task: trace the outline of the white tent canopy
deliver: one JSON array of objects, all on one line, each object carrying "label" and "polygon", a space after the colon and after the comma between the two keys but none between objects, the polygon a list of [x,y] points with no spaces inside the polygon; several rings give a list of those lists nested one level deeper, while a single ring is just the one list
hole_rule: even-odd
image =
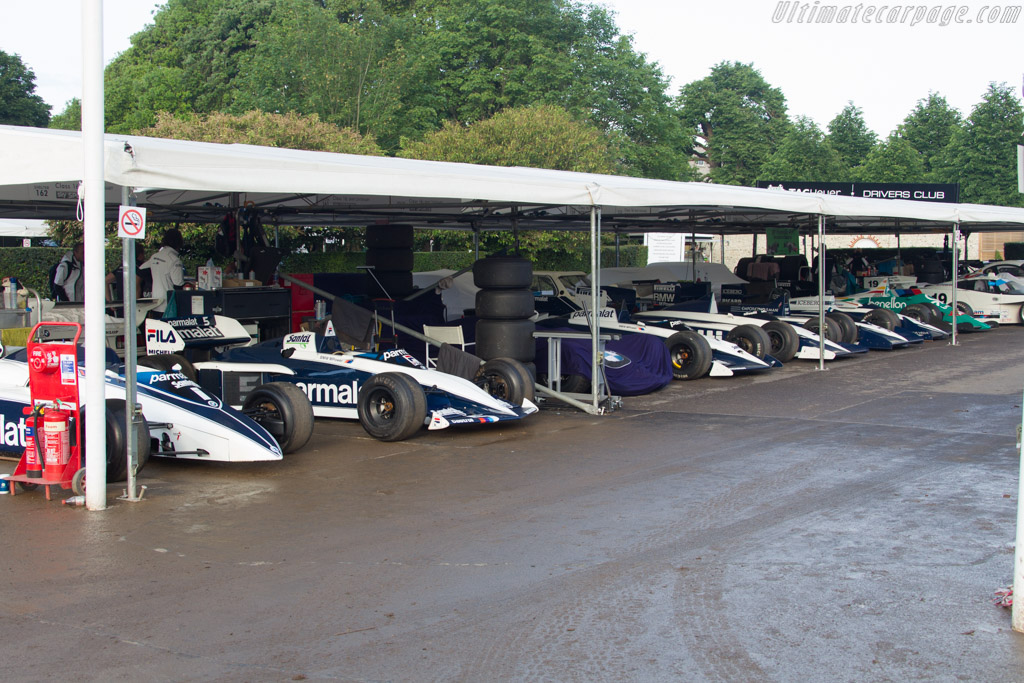
[{"label": "white tent canopy", "polygon": [[[600,207],[602,229],[735,233],[763,232],[766,227],[791,226],[805,233],[817,231],[817,215],[829,216],[829,232],[874,230],[896,232],[944,229],[957,222],[972,231],[1017,229],[1024,224],[1024,209],[986,206],[856,198],[700,183],[689,183],[516,167],[512,168],[173,140],[107,134],[104,145],[108,216],[112,221],[122,187],[135,188],[152,221],[216,222],[229,210],[251,201],[270,224],[325,225],[363,225],[386,218],[428,226],[470,229],[506,228],[513,222],[522,229],[590,229],[590,208]],[[81,133],[0,125],[0,217],[75,218],[78,186],[83,167]]]}]

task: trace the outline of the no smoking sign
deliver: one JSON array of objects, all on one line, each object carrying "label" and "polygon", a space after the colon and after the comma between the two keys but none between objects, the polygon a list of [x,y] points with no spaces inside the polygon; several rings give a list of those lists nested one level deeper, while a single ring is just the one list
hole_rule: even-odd
[{"label": "no smoking sign", "polygon": [[145,216],[145,208],[121,205],[119,209],[118,234],[119,238],[138,239],[144,239],[146,235],[145,230],[146,221]]}]

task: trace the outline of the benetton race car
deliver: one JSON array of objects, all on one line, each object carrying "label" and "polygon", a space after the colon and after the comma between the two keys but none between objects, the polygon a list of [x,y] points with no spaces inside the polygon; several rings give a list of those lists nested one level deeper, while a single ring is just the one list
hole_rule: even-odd
[{"label": "benetton race car", "polygon": [[[302,448],[312,433],[312,411],[304,395],[296,390],[282,391],[280,386],[255,387],[240,411],[227,406],[216,396],[205,391],[172,365],[173,357],[165,356],[141,358],[137,368],[136,400],[142,407],[143,420],[139,430],[139,470],[150,455],[176,458],[235,462],[280,460],[284,454]],[[0,359],[0,433],[3,439],[2,450],[20,454],[25,449],[25,416],[22,410],[31,404],[27,350],[19,347]],[[117,481],[126,477],[125,438],[126,420],[124,367],[108,349],[106,373],[107,480]],[[83,354],[79,346],[79,388],[84,388],[85,369],[81,366]]]},{"label": "benetton race car", "polygon": [[295,387],[310,401],[314,416],[358,419],[369,435],[388,442],[409,438],[423,427],[433,430],[459,425],[476,425],[521,419],[539,410],[532,400],[534,383],[527,369],[511,359],[493,359],[483,364],[475,357],[448,347],[445,351],[458,357],[452,365],[461,367],[460,375],[429,368],[401,348],[374,352],[346,347],[335,334],[333,321],[327,321],[322,334],[301,331],[267,343],[229,348],[231,344],[250,340],[237,321],[221,316],[199,316],[164,321],[146,320],[147,352],[176,354],[188,348],[212,347],[219,351],[210,359],[186,364],[185,369],[200,385],[232,406],[248,403],[250,390],[258,385]]}]

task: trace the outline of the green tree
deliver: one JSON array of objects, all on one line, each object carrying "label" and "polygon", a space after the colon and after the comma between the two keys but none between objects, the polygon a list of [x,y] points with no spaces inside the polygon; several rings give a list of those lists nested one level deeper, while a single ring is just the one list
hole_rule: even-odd
[{"label": "green tree", "polygon": [[[422,142],[408,142],[399,155],[408,158],[505,166],[525,166],[582,172],[609,173],[615,171],[615,154],[600,131],[593,125],[576,121],[562,108],[547,105],[506,110],[486,120],[467,125],[447,123],[441,130],[427,136]],[[589,237],[585,235],[530,231],[519,235],[519,246],[522,254],[530,255],[541,249],[556,249],[568,252],[586,247]],[[471,237],[449,231],[433,231],[430,237],[445,249],[467,249],[471,243]],[[487,252],[512,246],[513,238],[505,232],[484,234],[482,244]]]},{"label": "green tree", "polygon": [[[364,131],[372,129],[389,134],[394,143],[398,137],[392,132],[401,104],[401,93],[408,89],[411,81],[425,76],[407,58],[402,42],[409,30],[410,22],[386,13],[380,2],[369,0],[357,4],[349,0],[333,0],[322,5],[303,0],[278,0],[269,21],[254,33],[255,47],[242,56],[230,107],[235,112],[251,109],[316,113],[326,121]],[[316,36],[316,46],[311,49],[309,36]]]},{"label": "green tree", "polygon": [[1011,206],[1024,206],[1024,195],[1018,192],[1016,172],[1016,145],[1021,144],[1024,133],[1024,112],[1020,100],[1009,85],[992,83],[981,101],[972,111],[962,126],[954,130],[949,143],[942,153],[942,168],[939,174],[945,182],[957,182],[960,186],[960,200],[965,202]]},{"label": "green tree", "polygon": [[876,133],[868,128],[863,118],[863,111],[850,102],[828,125],[827,141],[839,155],[846,170],[851,169],[862,164],[878,141]]},{"label": "green tree", "polygon": [[840,155],[832,146],[827,138],[811,119],[804,117],[799,117],[784,138],[778,148],[761,167],[757,180],[768,181],[841,181],[845,179],[846,167]]},{"label": "green tree", "polygon": [[893,183],[912,183],[925,182],[925,169],[923,155],[907,140],[894,133],[883,142],[875,146],[861,165],[853,168],[853,180],[860,182]]},{"label": "green tree", "polygon": [[660,70],[633,49],[631,39],[621,35],[606,9],[567,0],[183,0],[169,0],[156,14],[153,25],[133,37],[133,45],[107,68],[107,130],[121,132],[153,125],[159,110],[179,114],[224,111],[238,115],[250,110],[318,114],[321,120],[371,133],[389,153],[399,150],[402,138],[416,140],[452,121],[463,124],[483,120],[507,108],[543,104],[560,105],[578,119],[590,121],[613,139],[624,173],[670,178],[690,178],[684,140]]},{"label": "green tree", "polygon": [[935,173],[941,166],[941,155],[954,133],[963,123],[963,118],[958,110],[949,106],[945,98],[935,93],[929,93],[928,97],[918,101],[912,111],[898,128],[899,135],[913,146],[920,154],[927,182],[940,182]]},{"label": "green tree", "polygon": [[10,55],[0,50],[0,124],[39,127],[46,127],[49,123],[51,107],[40,96],[35,94],[35,75],[32,69],[26,66],[18,55]]},{"label": "green tree", "polygon": [[690,150],[694,157],[707,163],[711,181],[726,184],[749,185],[759,176],[762,165],[778,147],[790,126],[787,118],[785,97],[780,90],[769,85],[752,65],[735,62],[722,62],[713,67],[710,76],[683,86],[677,101],[678,113],[685,131],[693,136]]},{"label": "green tree", "polygon": [[507,109],[488,119],[468,125],[447,122],[441,130],[427,136],[420,142],[407,142],[398,156],[413,158],[503,166],[521,166],[582,172],[611,173],[616,170],[614,150],[610,148],[606,137],[593,125],[575,121],[564,108],[548,105]]},{"label": "green tree", "polygon": [[[165,113],[158,114],[156,123],[151,127],[130,131],[141,136],[230,144],[235,143],[297,149],[380,156],[382,152],[371,136],[364,136],[353,130],[340,128],[320,120],[315,114],[310,116],[271,114],[253,111],[239,116],[220,113],[178,116]],[[325,237],[344,237],[347,244],[356,243],[361,231],[356,229],[329,229],[283,226],[278,229],[281,246],[288,251],[303,249],[321,250]],[[213,252],[216,226],[201,224],[178,224],[187,242],[183,254],[205,255]],[[62,221],[51,223],[50,235],[61,245],[69,245],[82,238],[81,222]],[[167,226],[154,226],[153,232],[147,231],[146,247],[155,250]],[[108,238],[116,233],[116,225],[111,223],[106,226]]]},{"label": "green tree", "polygon": [[233,97],[236,78],[242,58],[254,45],[254,33],[268,21],[276,0],[169,0],[154,14],[154,23],[132,37],[132,46],[113,60],[105,72],[106,126],[110,132],[124,132],[155,124],[157,113],[163,111],[181,114],[192,112],[204,113],[225,110]]},{"label": "green tree", "polygon": [[81,131],[81,100],[77,97],[67,102],[63,111],[50,119],[49,127],[55,129]]}]

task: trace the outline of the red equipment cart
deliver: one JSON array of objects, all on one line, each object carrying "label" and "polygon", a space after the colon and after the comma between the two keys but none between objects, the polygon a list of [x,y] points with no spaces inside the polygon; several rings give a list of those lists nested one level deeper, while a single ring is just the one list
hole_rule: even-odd
[{"label": "red equipment cart", "polygon": [[82,329],[79,323],[57,322],[40,322],[31,331],[27,344],[31,405],[24,410],[27,416],[26,449],[14,472],[9,478],[12,484],[10,493],[14,495],[17,485],[28,491],[44,485],[47,500],[50,500],[50,487],[56,484],[81,496],[84,492],[84,469],[81,462],[82,426],[79,399],[78,345]]}]

